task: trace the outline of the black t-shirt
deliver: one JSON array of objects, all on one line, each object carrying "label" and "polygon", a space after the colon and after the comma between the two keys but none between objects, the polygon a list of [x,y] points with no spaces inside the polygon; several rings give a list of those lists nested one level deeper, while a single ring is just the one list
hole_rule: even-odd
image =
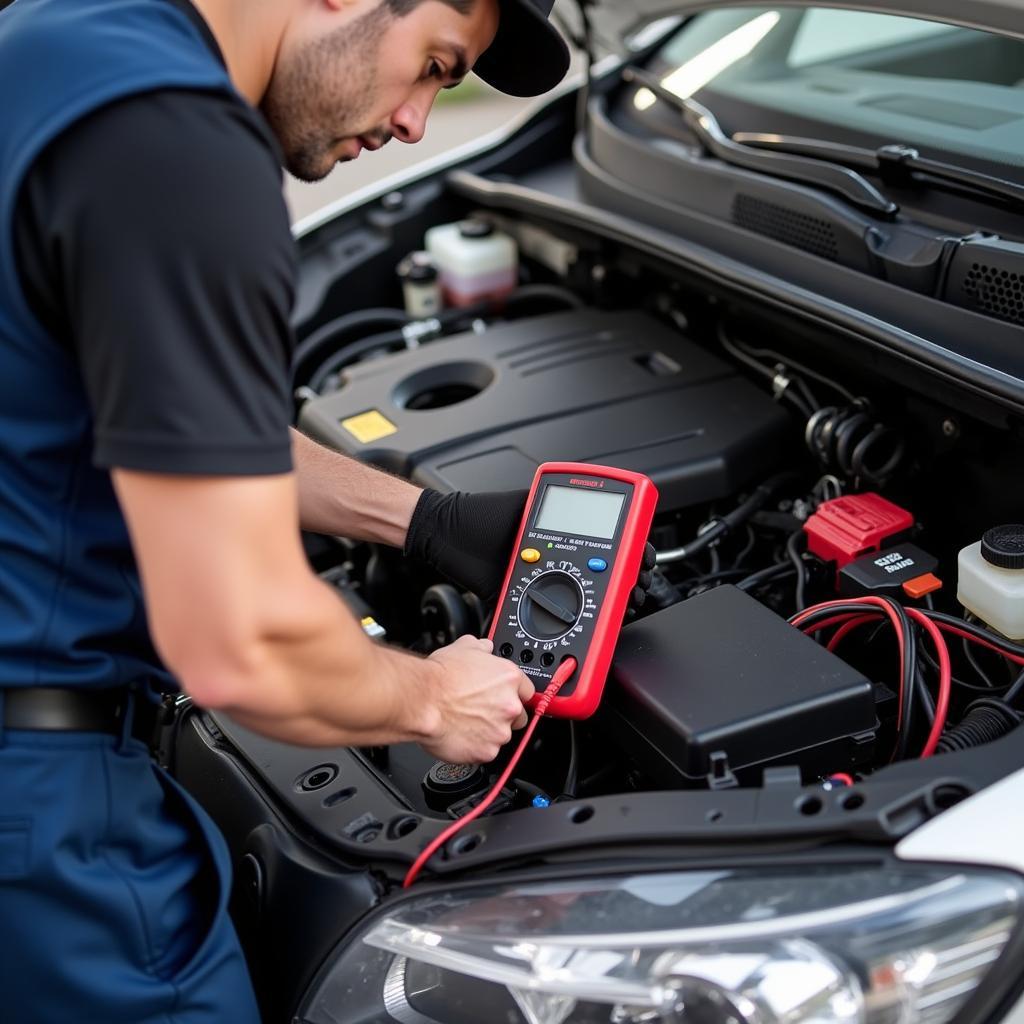
[{"label": "black t-shirt", "polygon": [[[98,466],[181,474],[270,474],[291,469],[289,371],[293,340],[289,322],[294,283],[294,250],[282,193],[279,150],[262,117],[240,99],[220,93],[165,89],[127,98],[84,117],[48,146],[32,166],[21,189],[14,217],[15,257],[30,307],[54,338],[71,346],[78,360],[94,417],[94,460]],[[188,0],[169,0],[194,20],[217,58],[223,59],[211,32]]]}]

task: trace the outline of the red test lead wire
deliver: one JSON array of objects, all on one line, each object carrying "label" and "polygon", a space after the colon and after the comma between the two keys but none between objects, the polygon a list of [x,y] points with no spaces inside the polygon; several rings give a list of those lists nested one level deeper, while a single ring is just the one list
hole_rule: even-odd
[{"label": "red test lead wire", "polygon": [[424,866],[438,849],[442,847],[448,840],[485,811],[501,792],[519,762],[529,743],[540,719],[544,715],[552,700],[561,688],[572,676],[577,666],[576,658],[569,656],[561,663],[535,705],[534,714],[526,728],[518,746],[498,780],[484,799],[468,813],[450,825],[426,846],[410,868],[403,882],[403,889],[411,886]]}]

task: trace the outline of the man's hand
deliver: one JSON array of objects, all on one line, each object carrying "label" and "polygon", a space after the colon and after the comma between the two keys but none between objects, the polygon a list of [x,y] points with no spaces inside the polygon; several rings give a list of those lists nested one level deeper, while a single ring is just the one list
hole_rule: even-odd
[{"label": "man's hand", "polygon": [[529,492],[525,490],[498,492],[444,494],[428,488],[420,496],[412,516],[404,547],[405,555],[417,558],[436,569],[457,584],[471,591],[489,604],[495,599],[501,586]]},{"label": "man's hand", "polygon": [[523,704],[535,694],[535,687],[512,662],[493,656],[491,641],[466,635],[459,638],[452,644],[433,653],[428,660],[441,668],[430,697],[438,713],[439,731],[435,738],[421,744],[437,758],[458,764],[491,762],[511,738],[512,730],[524,727],[528,717]]}]

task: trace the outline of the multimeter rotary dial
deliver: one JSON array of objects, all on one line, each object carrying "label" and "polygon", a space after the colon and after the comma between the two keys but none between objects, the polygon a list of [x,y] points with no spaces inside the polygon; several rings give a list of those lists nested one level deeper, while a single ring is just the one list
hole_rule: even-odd
[{"label": "multimeter rotary dial", "polygon": [[518,617],[521,630],[533,639],[544,642],[553,641],[563,637],[577,625],[584,607],[584,595],[580,584],[574,576],[564,571],[554,570],[538,575],[521,590],[518,605]]}]

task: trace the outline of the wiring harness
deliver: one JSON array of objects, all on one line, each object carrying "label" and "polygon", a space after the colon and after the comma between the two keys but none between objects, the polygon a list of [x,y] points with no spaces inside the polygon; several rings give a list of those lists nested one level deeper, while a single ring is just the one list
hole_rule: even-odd
[{"label": "wiring harness", "polygon": [[[822,602],[792,616],[789,622],[809,635],[831,632],[824,644],[832,652],[852,633],[871,623],[887,625],[895,631],[899,662],[896,726],[896,739],[890,760],[918,757],[964,749],[998,738],[1020,723],[1021,715],[1012,704],[1024,689],[1024,671],[1002,692],[994,688],[991,695],[972,701],[964,709],[958,724],[949,725],[954,685],[962,682],[953,677],[950,653],[946,638],[952,636],[994,652],[1011,665],[1024,667],[1024,647],[986,629],[939,611],[907,607],[888,597],[872,596]],[[932,669],[935,678],[930,683],[924,667]]]}]

